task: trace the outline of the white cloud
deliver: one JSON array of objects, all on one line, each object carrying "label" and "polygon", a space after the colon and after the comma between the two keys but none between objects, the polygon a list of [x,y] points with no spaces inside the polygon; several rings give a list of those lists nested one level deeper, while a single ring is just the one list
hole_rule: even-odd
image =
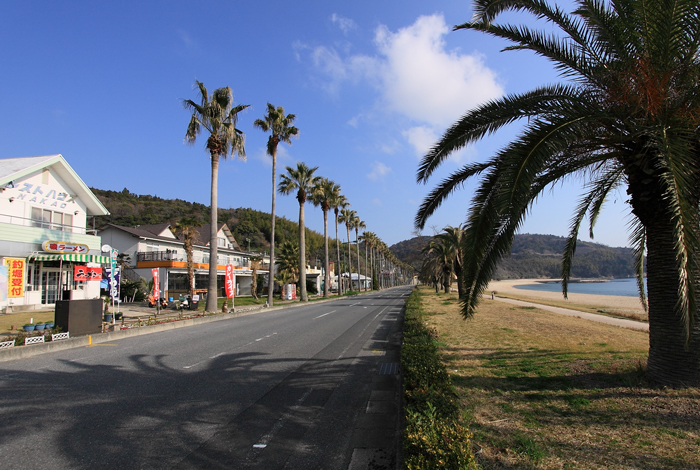
[{"label": "white cloud", "polygon": [[381,200],[377,198],[374,198],[372,201],[373,204],[377,206],[381,206],[383,205]]},{"label": "white cloud", "polygon": [[372,171],[366,175],[370,180],[375,180],[383,178],[385,175],[391,171],[391,168],[378,161],[376,161],[371,164]]},{"label": "white cloud", "polygon": [[457,51],[446,51],[443,37],[450,31],[442,15],[420,16],[414,24],[393,34],[385,25],[376,29],[375,40],[383,67],[381,73],[383,100],[394,110],[414,120],[427,123],[433,126],[445,127],[455,121],[466,110],[481,102],[501,96],[504,92],[497,80],[496,74],[485,66],[480,55],[461,54]]},{"label": "white cloud", "polygon": [[411,25],[393,32],[382,24],[376,29],[374,42],[377,48],[376,55],[353,55],[342,57],[334,47],[319,46],[313,49],[312,57],[315,66],[331,80],[326,89],[334,91],[344,82],[368,81],[379,90],[382,103],[391,110],[399,113],[415,121],[442,128],[454,122],[468,109],[482,102],[501,96],[504,92],[495,72],[484,65],[482,56],[478,54],[464,54],[456,50],[446,50],[444,37],[449,31],[443,16],[437,14],[429,16],[421,16]]},{"label": "white cloud", "polygon": [[[495,72],[485,66],[482,55],[476,54],[465,54],[457,50],[447,50],[444,38],[450,31],[440,13],[429,16],[421,16],[411,25],[393,32],[383,25],[376,28],[374,42],[377,51],[372,55],[351,55],[343,54],[333,47],[319,46],[312,49],[312,59],[316,68],[325,78],[320,85],[330,94],[337,95],[345,83],[357,84],[362,82],[370,84],[379,93],[376,107],[384,112],[395,113],[407,119],[414,125],[402,132],[404,138],[420,157],[436,143],[442,132],[468,110],[483,102],[503,96],[504,91]],[[450,159],[458,163],[473,156],[474,148],[467,148],[452,155]],[[342,29],[342,18],[337,15],[331,18]],[[356,116],[347,123],[354,127],[359,124]],[[378,175],[373,171],[370,175]]]},{"label": "white cloud", "polygon": [[338,26],[341,31],[346,34],[357,27],[356,23],[351,19],[343,17],[334,13],[331,16],[331,21]]},{"label": "white cloud", "polygon": [[425,155],[429,149],[433,146],[440,137],[438,133],[434,128],[426,126],[417,126],[419,127],[414,127],[402,132],[403,137],[413,146],[417,157]]}]

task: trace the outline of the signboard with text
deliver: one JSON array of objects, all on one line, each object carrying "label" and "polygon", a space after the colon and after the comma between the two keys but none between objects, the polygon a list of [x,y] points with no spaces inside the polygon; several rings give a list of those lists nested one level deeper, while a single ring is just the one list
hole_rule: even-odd
[{"label": "signboard with text", "polygon": [[25,275],[25,268],[26,260],[22,258],[5,258],[5,264],[8,270],[8,297],[13,298],[24,297]]},{"label": "signboard with text", "polygon": [[89,247],[86,245],[59,241],[50,240],[43,242],[42,247],[44,251],[52,253],[63,253],[86,254],[89,252]]},{"label": "signboard with text", "polygon": [[75,266],[74,271],[74,281],[102,281],[102,267]]},{"label": "signboard with text", "polygon": [[159,269],[157,268],[153,268],[152,270],[152,274],[154,283],[153,298],[156,300],[160,299],[159,298]]},{"label": "signboard with text", "polygon": [[225,271],[225,289],[227,298],[234,298],[234,290],[233,286],[234,284],[233,265],[227,264]]}]

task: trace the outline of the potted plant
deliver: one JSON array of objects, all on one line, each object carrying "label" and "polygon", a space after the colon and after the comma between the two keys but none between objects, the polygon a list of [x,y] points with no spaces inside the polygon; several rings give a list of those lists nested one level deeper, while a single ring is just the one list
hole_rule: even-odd
[{"label": "potted plant", "polygon": [[115,320],[118,321],[122,320],[123,319],[123,315],[122,312],[116,312],[115,315]]},{"label": "potted plant", "polygon": [[113,315],[111,313],[107,313],[105,314],[104,315],[104,321],[111,324]]},{"label": "potted plant", "polygon": [[35,330],[39,331],[43,331],[45,326],[44,323],[38,323],[36,324],[35,325]]},{"label": "potted plant", "polygon": [[49,329],[54,328],[55,324],[55,322],[53,321],[46,321],[48,322],[44,322],[44,325],[45,329]]},{"label": "potted plant", "polygon": [[28,323],[23,325],[23,329],[27,332],[36,330],[35,329],[35,325],[31,323]]}]

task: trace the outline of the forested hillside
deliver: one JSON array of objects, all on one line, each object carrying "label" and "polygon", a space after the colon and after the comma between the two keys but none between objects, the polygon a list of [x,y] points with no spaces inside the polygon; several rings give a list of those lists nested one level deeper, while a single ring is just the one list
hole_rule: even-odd
[{"label": "forested hillside", "polygon": [[[561,274],[561,255],[566,242],[566,238],[550,235],[521,234],[516,236],[513,243],[510,256],[502,260],[497,269],[496,279],[543,278],[558,278]],[[625,278],[634,276],[634,266],[632,250],[628,248],[615,248],[588,242],[578,241],[572,272],[574,278]],[[413,265],[418,271],[422,264],[422,248],[428,244],[432,237],[423,236],[400,242],[389,248],[400,260]]]},{"label": "forested hillside", "polygon": [[[126,189],[119,191],[112,191],[90,188],[110,212],[110,216],[96,217],[95,227],[110,223],[130,227],[141,225],[163,223],[167,222],[174,226],[184,217],[191,217],[199,220],[203,223],[209,223],[209,206],[177,199],[165,199],[149,195],[137,195]],[[269,251],[270,221],[270,214],[247,208],[228,209],[218,208],[218,222],[227,224],[241,247],[247,250],[249,245],[252,251]],[[283,217],[277,217],[275,235],[277,246],[287,240],[298,241],[298,224]],[[306,239],[308,259],[312,261],[317,257],[321,260],[323,253],[323,235],[306,228]]]}]

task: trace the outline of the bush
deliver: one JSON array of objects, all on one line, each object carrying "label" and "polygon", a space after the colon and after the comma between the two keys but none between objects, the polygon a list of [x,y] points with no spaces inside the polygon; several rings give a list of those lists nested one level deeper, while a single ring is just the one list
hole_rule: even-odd
[{"label": "bush", "polygon": [[406,426],[403,443],[404,451],[404,464],[406,469],[477,469],[470,447],[471,433],[459,422],[459,407],[450,378],[440,358],[436,331],[426,328],[423,322],[418,291],[414,291],[407,302],[404,326],[404,343],[402,347],[401,360],[404,377],[405,409]]}]

